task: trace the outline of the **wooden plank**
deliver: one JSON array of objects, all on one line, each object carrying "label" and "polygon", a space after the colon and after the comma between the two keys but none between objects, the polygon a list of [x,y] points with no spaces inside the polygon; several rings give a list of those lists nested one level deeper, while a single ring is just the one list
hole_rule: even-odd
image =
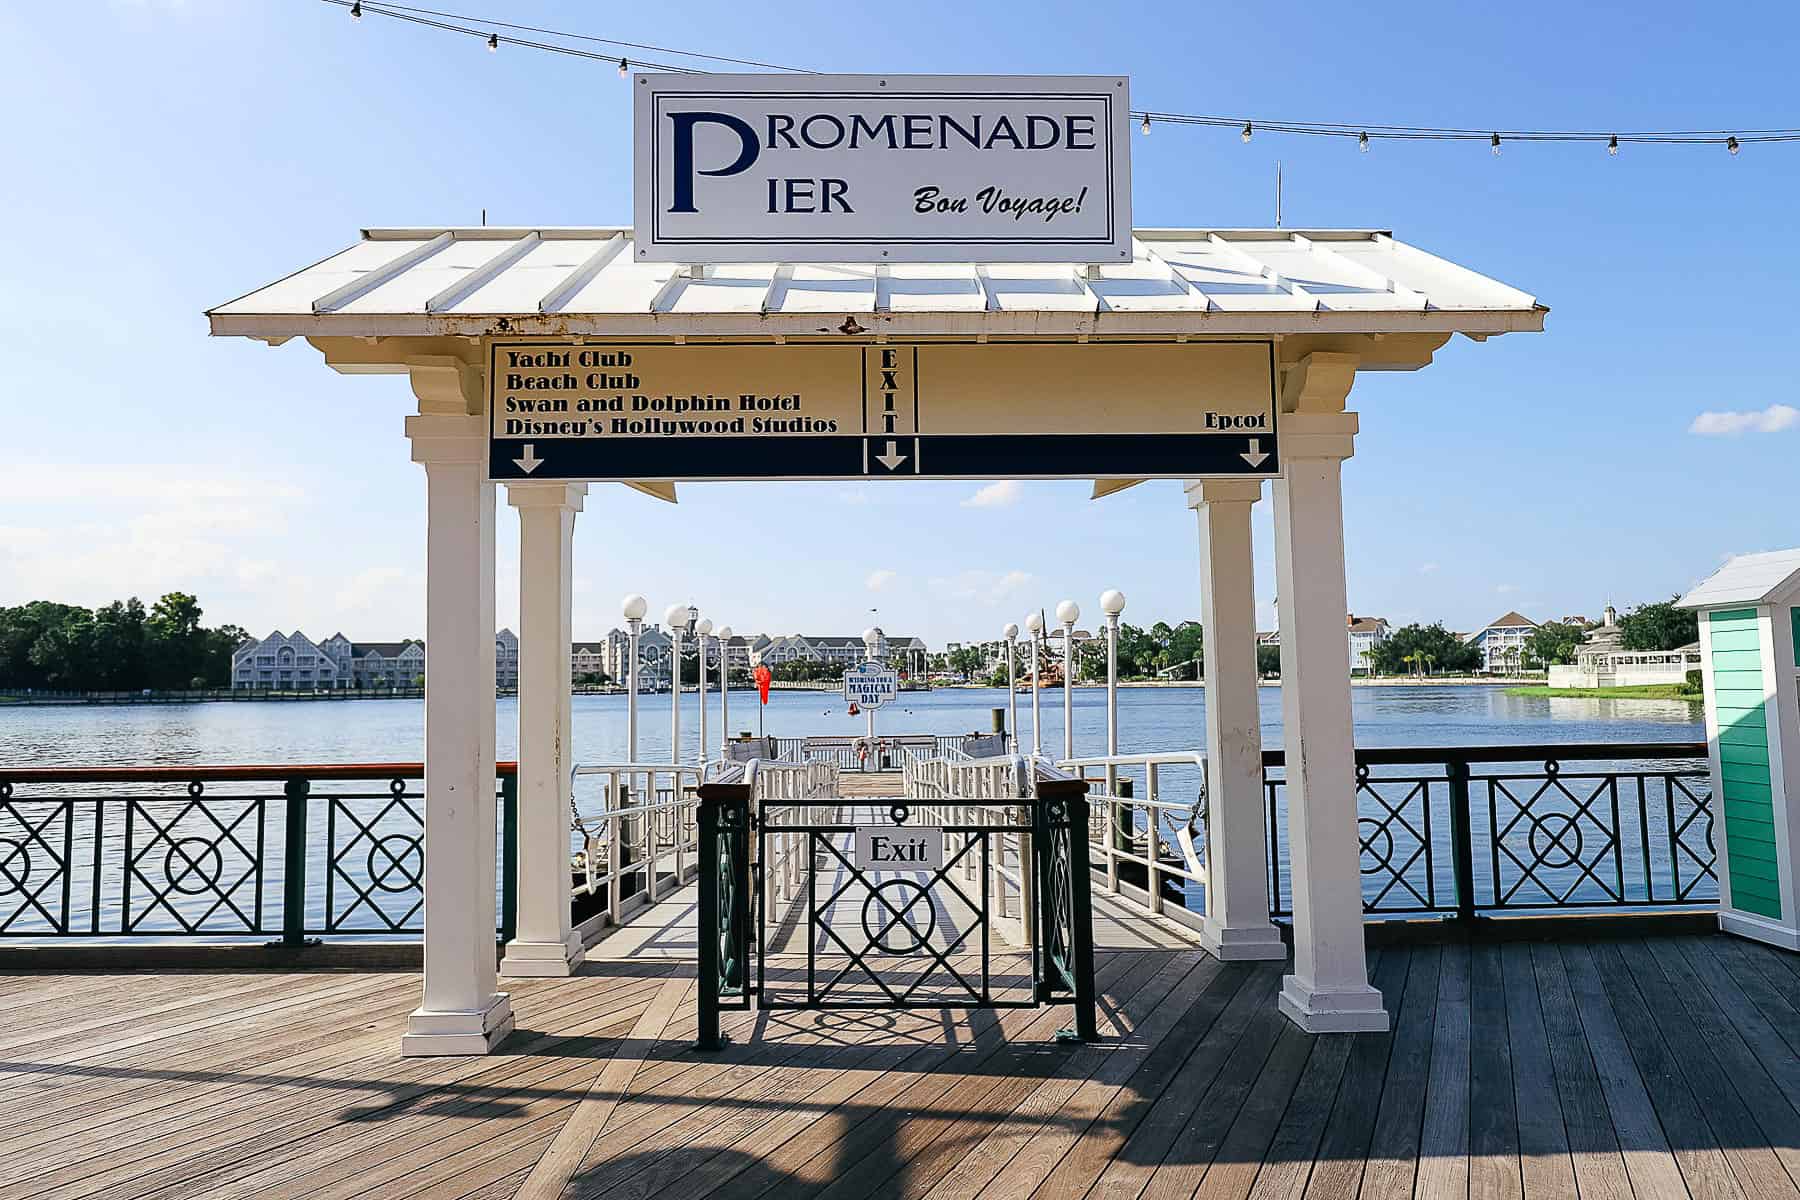
[{"label": "wooden plank", "polygon": [[[1299,1200],[1305,1189],[1352,1049],[1356,1044],[1356,1035],[1319,1035],[1311,1039],[1312,1050],[1250,1191],[1251,1200]],[[1382,949],[1371,950],[1369,977],[1376,980]]]},{"label": "wooden plank", "polygon": [[[107,1162],[101,1174],[90,1174],[53,1194],[75,1196],[91,1194],[96,1188],[117,1192],[126,1179],[140,1192],[169,1188],[203,1188],[216,1195],[225,1181],[267,1166],[270,1158],[286,1169],[304,1169],[313,1159],[285,1157],[283,1147],[310,1144],[322,1158],[346,1153],[354,1137],[319,1142],[337,1126],[352,1121],[373,1140],[394,1135],[393,1119],[406,1120],[408,1111],[434,1092],[450,1087],[493,1095],[519,1073],[542,1065],[530,1056],[574,1039],[542,1036],[524,1039],[504,1056],[451,1060],[399,1058],[390,1048],[385,1057],[361,1060],[347,1078],[342,1071],[330,1073],[311,1085],[299,1080],[300,1098],[280,1096],[277,1104],[250,1112],[248,1122],[204,1129],[177,1142],[148,1147],[130,1160]],[[378,1102],[347,1105],[375,1093]],[[398,1013],[390,1036],[397,1036],[401,1026]]]},{"label": "wooden plank", "polygon": [[[1520,1183],[1525,1200],[1552,1200],[1576,1193],[1576,1181],[1562,1109],[1562,1095],[1552,1063],[1550,1046],[1539,1001],[1538,986],[1528,947],[1516,942],[1497,949],[1504,994],[1504,1015],[1507,1033],[1505,1048],[1511,1064],[1510,1103],[1516,1118]],[[1614,1163],[1622,1183],[1622,1164],[1614,1154]]]},{"label": "wooden plank", "polygon": [[[1227,1051],[1209,1082],[1194,1081],[1200,1097],[1171,1147],[1154,1169],[1142,1194],[1148,1200],[1169,1200],[1191,1196],[1214,1161],[1229,1130],[1240,1113],[1256,1080],[1263,1072],[1279,1036],[1289,1023],[1274,1000],[1282,983],[1275,968],[1264,968],[1252,986],[1267,986],[1268,991],[1259,991],[1258,1001],[1242,1034],[1222,1047]],[[1206,1042],[1216,1041],[1224,1022],[1220,1022]],[[1170,1086],[1188,1090],[1181,1076]],[[1205,1042],[1189,1063],[1203,1057]]]},{"label": "wooden plank", "polygon": [[1774,977],[1766,970],[1768,950],[1732,936],[1724,935],[1708,942],[1708,948],[1716,961],[1723,965],[1737,985],[1794,1052],[1800,1053],[1800,990],[1794,987],[1790,978]]},{"label": "wooden plank", "polygon": [[1438,1200],[1449,1197],[1467,1197],[1470,1190],[1470,1129],[1472,1106],[1470,959],[1467,946],[1452,946],[1444,948],[1440,971],[1421,1132],[1415,1194],[1418,1200]]},{"label": "wooden plank", "polygon": [[1123,1138],[1065,1160],[1067,1134],[1058,1131],[1065,1119],[1060,1111],[1045,1130],[1052,1137],[1042,1150],[1033,1150],[1043,1139],[1035,1136],[994,1182],[1005,1193],[1018,1194],[1036,1188],[1041,1194],[1079,1194],[1089,1186],[1103,1194],[1139,1195],[1149,1183],[1256,1015],[1272,1007],[1280,985],[1279,968],[1233,962],[1205,992],[1165,1040],[1165,1045],[1136,1071],[1127,1086],[1129,1093],[1143,1097],[1143,1109],[1133,1114],[1136,1123]]},{"label": "wooden plank", "polygon": [[[1582,1199],[1631,1200],[1633,1193],[1619,1141],[1568,982],[1561,955],[1554,946],[1535,945],[1530,952],[1539,1003],[1562,1112],[1575,1180]],[[1530,1098],[1521,1088],[1518,1101],[1521,1113],[1529,1111]],[[1524,1174],[1529,1188],[1533,1173],[1527,1168]]]},{"label": "wooden plank", "polygon": [[[1394,1036],[1391,1031],[1350,1035],[1352,1043],[1337,1095],[1350,1099],[1335,1103],[1326,1124],[1303,1195],[1326,1200],[1355,1195],[1359,1187],[1378,1107],[1370,1100],[1382,1094]],[[1412,949],[1385,948],[1372,979],[1391,1007],[1402,994],[1410,968]]]},{"label": "wooden plank", "polygon": [[[1020,1106],[1045,1082],[1046,1066],[1051,1079],[1074,1079],[1073,1097],[1084,1086],[1112,1087],[1115,1100],[1131,1066],[1152,1051],[1181,1006],[1179,997],[1197,995],[1221,966],[1200,951],[1156,954],[1151,960],[1165,964],[1155,975],[1139,972],[1144,985],[1131,992],[1129,979],[1116,987],[1114,1019],[1101,1027],[1102,1043],[1070,1047],[1055,1066],[1039,1049],[1021,1046],[1010,1065],[997,1060],[989,1068],[1005,1076],[979,1095],[968,1095],[966,1110],[955,1119],[940,1122],[935,1137],[914,1139],[925,1131],[911,1129],[897,1156],[905,1167],[880,1186],[858,1193],[851,1183],[831,1190],[876,1197],[925,1194],[966,1157],[970,1145],[982,1145],[996,1127],[1012,1123]],[[1022,1126],[1042,1127],[1032,1111],[1017,1119]],[[954,1090],[944,1098],[947,1105],[964,1101]],[[1164,1022],[1154,1020],[1159,1012],[1168,1015]],[[1078,1145],[1093,1139],[1091,1132]]]},{"label": "wooden plank", "polygon": [[[143,1150],[128,1165],[146,1170],[160,1162],[169,1170],[185,1162],[190,1174],[197,1172],[193,1161],[211,1144],[241,1149],[245,1140],[264,1141],[292,1127],[295,1117],[330,1104],[333,1092],[344,1091],[348,1100],[371,1088],[391,1088],[444,1071],[442,1060],[400,1059],[392,1052],[400,1031],[401,1011],[394,1012],[389,1025],[352,1050],[343,1049],[319,1062],[325,1090],[307,1074],[249,1076],[236,1104],[184,1105],[172,1110],[162,1122],[138,1124],[133,1132]],[[33,1175],[39,1188],[53,1182],[73,1182],[84,1173],[110,1167],[115,1176],[120,1167],[94,1151],[116,1139],[115,1129],[103,1128],[31,1160],[34,1166],[68,1165],[50,1175]],[[619,1001],[627,1005],[641,1004],[626,993]],[[339,1084],[347,1065],[351,1070],[348,1083]],[[373,1080],[369,1067],[382,1064]],[[464,1060],[473,1065],[494,1060]],[[326,1013],[333,1024],[342,1018]]]},{"label": "wooden plank", "polygon": [[1800,1058],[1761,1013],[1760,1009],[1747,997],[1728,972],[1710,952],[1716,938],[1694,938],[1668,944],[1667,954],[1679,954],[1738,1036],[1768,1073],[1791,1106],[1800,1112]]},{"label": "wooden plank", "polygon": [[[1637,1060],[1648,1078],[1678,1071],[1677,1077],[1664,1081],[1665,1088],[1682,1083],[1696,1113],[1713,1132],[1731,1174],[1746,1193],[1761,1197],[1785,1197],[1800,1200],[1800,1194],[1766,1132],[1722,1070],[1723,1058],[1738,1041],[1718,1038],[1716,1029],[1710,1028],[1704,991],[1692,999],[1703,1010],[1696,1016],[1642,942],[1625,945],[1610,944],[1592,948],[1596,964],[1606,977],[1609,991],[1626,988],[1628,979],[1641,999],[1642,1018],[1651,1021],[1659,1034],[1662,1061],[1653,1067],[1643,1056]],[[1672,1120],[1652,1083],[1652,1094],[1671,1140],[1676,1139],[1679,1120]],[[1762,1073],[1753,1060],[1744,1064],[1751,1079]],[[1701,1192],[1689,1179],[1690,1192]]]},{"label": "wooden plank", "polygon": [[1195,1192],[1195,1200],[1245,1200],[1253,1186],[1313,1048],[1313,1039],[1284,1018],[1274,1047]]},{"label": "wooden plank", "polygon": [[[1576,1011],[1591,1054],[1608,1113],[1616,1133],[1633,1190],[1638,1200],[1687,1200],[1690,1184],[1712,1180],[1712,1173],[1695,1164],[1678,1162],[1632,1053],[1631,1049],[1585,945],[1564,945],[1560,953]],[[1709,1133],[1685,1124],[1677,1129],[1678,1137],[1711,1140]]]},{"label": "wooden plank", "polygon": [[[1230,967],[1208,957],[1121,1044],[1085,1048],[1078,1058],[1034,1089],[999,1125],[971,1148],[927,1194],[934,1200],[959,1200],[984,1195],[1009,1162],[1054,1119],[1088,1080],[1104,1074],[1106,1082],[1117,1081],[1120,1085],[1096,1122],[1123,1135],[1148,1108],[1150,1094],[1163,1086],[1144,1077],[1154,1064],[1165,1065],[1170,1074],[1251,972],[1247,967]],[[1113,1114],[1122,1105],[1132,1114],[1126,1119]]]},{"label": "wooden plank", "polygon": [[1380,1200],[1389,1197],[1411,1197],[1415,1178],[1423,1109],[1427,1087],[1442,957],[1440,947],[1417,947],[1411,955],[1404,995],[1396,1020],[1391,1053],[1363,1171],[1360,1196]]},{"label": "wooden plank", "polygon": [[[1469,1137],[1468,1200],[1520,1200],[1524,1193],[1519,1148],[1519,1137],[1507,997],[1499,946],[1481,944],[1470,951],[1470,994],[1467,1020],[1470,1038]],[[1555,1111],[1560,1132],[1560,1107],[1550,1086],[1533,1103]]]}]

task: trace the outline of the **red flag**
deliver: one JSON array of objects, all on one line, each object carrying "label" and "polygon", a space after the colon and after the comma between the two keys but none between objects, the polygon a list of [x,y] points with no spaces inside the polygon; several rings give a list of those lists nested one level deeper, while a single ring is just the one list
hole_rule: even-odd
[{"label": "red flag", "polygon": [[753,677],[757,685],[760,697],[760,702],[765,706],[768,702],[770,685],[772,678],[772,673],[766,665],[759,665],[755,668]]}]

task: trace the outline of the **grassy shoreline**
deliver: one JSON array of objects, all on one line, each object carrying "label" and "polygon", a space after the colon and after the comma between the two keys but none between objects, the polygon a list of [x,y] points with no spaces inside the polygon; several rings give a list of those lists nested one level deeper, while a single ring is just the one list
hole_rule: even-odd
[{"label": "grassy shoreline", "polygon": [[1694,703],[1703,703],[1703,694],[1685,692],[1683,684],[1654,684],[1599,688],[1561,688],[1545,686],[1524,686],[1508,688],[1504,694],[1514,696],[1569,698],[1682,700]]}]

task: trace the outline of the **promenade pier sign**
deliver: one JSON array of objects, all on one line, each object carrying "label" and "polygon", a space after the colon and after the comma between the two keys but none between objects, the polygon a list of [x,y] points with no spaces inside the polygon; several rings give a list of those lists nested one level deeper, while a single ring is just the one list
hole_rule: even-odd
[{"label": "promenade pier sign", "polygon": [[848,345],[693,344],[496,340],[488,344],[489,476],[496,480],[664,480],[926,478],[1192,478],[1206,476],[1274,476],[1280,469],[1273,343],[1262,341],[1018,344],[951,343]]},{"label": "promenade pier sign", "polygon": [[1132,259],[1128,84],[1121,76],[637,75],[635,112],[636,258],[646,262],[825,261],[829,262],[994,261],[1128,262]]}]

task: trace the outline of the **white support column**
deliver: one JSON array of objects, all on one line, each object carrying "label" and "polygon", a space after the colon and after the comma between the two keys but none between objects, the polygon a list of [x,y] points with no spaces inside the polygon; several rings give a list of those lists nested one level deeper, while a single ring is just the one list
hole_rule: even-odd
[{"label": "white support column", "polygon": [[514,1026],[509,996],[496,990],[496,871],[494,567],[494,486],[485,481],[486,429],[481,417],[432,411],[406,419],[413,460],[425,466],[428,496],[426,642],[428,649],[425,740],[424,988],[421,1006],[411,1014],[401,1048],[405,1055],[480,1054],[490,1051]]},{"label": "white support column", "polygon": [[515,937],[507,944],[500,970],[508,976],[567,976],[584,958],[584,949],[570,919],[571,739],[572,540],[576,515],[582,509],[587,485],[559,483],[511,483],[507,488],[509,502],[520,514],[519,738],[517,913]]},{"label": "white support column", "polygon": [[1389,1028],[1380,993],[1367,983],[1348,652],[1343,620],[1347,609],[1341,481],[1341,463],[1352,455],[1357,417],[1341,410],[1357,367],[1354,355],[1314,354],[1290,369],[1278,434],[1284,475],[1274,482],[1278,598],[1281,631],[1282,689],[1294,938],[1294,973],[1284,978],[1280,1010],[1307,1032],[1379,1031]]},{"label": "white support column", "polygon": [[1266,816],[1257,672],[1251,508],[1261,498],[1261,480],[1208,480],[1187,483],[1187,502],[1198,516],[1204,657],[1208,800],[1206,911],[1201,934],[1202,946],[1221,960],[1281,960],[1288,953],[1268,913]]}]

